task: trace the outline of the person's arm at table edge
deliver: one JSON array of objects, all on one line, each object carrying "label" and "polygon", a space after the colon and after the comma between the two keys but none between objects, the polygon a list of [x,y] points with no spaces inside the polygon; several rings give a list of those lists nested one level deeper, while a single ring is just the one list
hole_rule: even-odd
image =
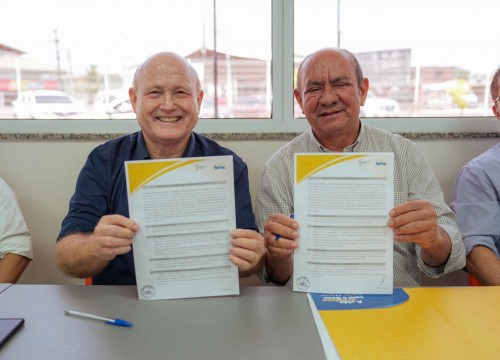
[{"label": "person's arm at table edge", "polygon": [[483,285],[489,285],[500,286],[500,260],[492,250],[485,246],[477,245],[469,253],[466,259],[466,267],[467,271],[477,278]]},{"label": "person's arm at table edge", "polygon": [[0,261],[0,283],[16,283],[28,265],[31,259],[17,254],[11,253],[7,253]]},{"label": "person's arm at table edge", "polygon": [[59,267],[64,273],[77,278],[83,278],[96,275],[102,271],[110,261],[103,260],[93,255],[95,253],[93,241],[89,241],[93,234],[72,234],[64,237],[58,240],[55,253],[56,261]]},{"label": "person's arm at table edge", "polygon": [[118,255],[122,255],[131,251],[132,240],[139,227],[134,221],[122,215],[115,214],[113,215],[106,215],[101,218],[92,233],[88,234],[83,234],[79,233],[71,234],[59,240],[56,247],[56,260],[60,268],[69,275],[81,278],[95,275],[104,269],[105,266]]}]

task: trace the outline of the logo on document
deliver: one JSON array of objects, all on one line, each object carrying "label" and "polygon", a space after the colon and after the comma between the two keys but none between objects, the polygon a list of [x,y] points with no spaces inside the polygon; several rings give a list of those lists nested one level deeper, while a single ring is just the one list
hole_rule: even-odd
[{"label": "logo on document", "polygon": [[214,165],[214,170],[223,170],[225,169],[225,165]]},{"label": "logo on document", "polygon": [[150,298],[154,297],[154,296],[156,292],[154,287],[150,285],[146,285],[141,288],[141,292],[142,296],[146,298]]},{"label": "logo on document", "polygon": [[195,164],[195,170],[198,171],[203,170],[201,169],[207,168],[207,165],[203,165]]},{"label": "logo on document", "polygon": [[371,162],[371,160],[363,159],[359,159],[358,162],[360,166],[367,165],[365,164],[370,164]]},{"label": "logo on document", "polygon": [[310,282],[308,278],[304,276],[299,276],[296,282],[297,287],[301,290],[306,290],[309,288],[310,284]]}]

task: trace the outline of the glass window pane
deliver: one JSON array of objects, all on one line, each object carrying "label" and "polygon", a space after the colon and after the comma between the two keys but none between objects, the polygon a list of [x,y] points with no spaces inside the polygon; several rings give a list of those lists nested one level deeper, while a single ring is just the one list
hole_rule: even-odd
[{"label": "glass window pane", "polygon": [[39,118],[57,118],[60,113],[46,103],[44,109],[27,101],[31,96],[41,96],[40,90],[60,91],[79,106],[81,112],[70,116],[80,118],[135,118],[128,100],[128,90],[136,67],[148,56],[160,51],[173,51],[188,58],[198,71],[205,91],[205,101],[201,113],[202,117],[271,117],[271,83],[270,79],[271,43],[271,0],[238,1],[222,0],[144,0],[140,2],[128,0],[89,0],[84,2],[75,0],[4,0],[2,4],[2,18],[0,28],[0,118]]},{"label": "glass window pane", "polygon": [[[216,0],[216,28],[211,30],[216,34],[216,43],[209,49],[188,56],[197,67],[201,75],[205,95],[201,113],[201,117],[230,118],[269,118],[271,114],[271,14],[271,0],[248,1],[242,0]],[[216,53],[212,50],[216,47]],[[214,38],[212,33],[210,39]]]},{"label": "glass window pane", "polygon": [[[361,116],[378,117],[478,116],[491,115],[491,102],[488,89],[491,77],[498,65],[498,48],[486,39],[498,33],[498,3],[493,0],[480,0],[473,2],[466,0],[409,0],[405,1],[387,0],[374,1],[354,0],[295,0],[295,29],[294,50],[297,66],[305,55],[324,47],[342,47],[357,55],[365,76],[371,81],[369,95]],[[301,116],[300,109],[296,106],[294,115]]]}]

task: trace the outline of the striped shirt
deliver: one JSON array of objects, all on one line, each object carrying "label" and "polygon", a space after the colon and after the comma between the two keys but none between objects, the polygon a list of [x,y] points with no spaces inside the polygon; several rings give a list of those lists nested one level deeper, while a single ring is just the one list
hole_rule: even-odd
[{"label": "striped shirt", "polygon": [[[344,152],[394,152],[394,200],[397,205],[413,200],[425,200],[431,203],[438,216],[438,225],[446,231],[450,237],[452,244],[451,253],[446,263],[438,267],[431,267],[426,265],[421,258],[420,247],[414,243],[394,242],[393,262],[394,278],[394,287],[414,287],[420,285],[420,270],[429,277],[436,278],[453,271],[461,269],[465,266],[465,250],[454,214],[445,202],[441,189],[432,169],[416,144],[405,138],[377,128],[362,124],[361,131],[355,143],[344,149]],[[294,185],[293,181],[294,163],[294,153],[307,153],[330,152],[317,141],[310,129],[278,150],[266,163],[262,172],[257,192],[255,212],[257,224],[262,231],[269,215],[276,213],[289,214],[294,212]],[[264,267],[259,275],[264,282],[271,284]],[[291,281],[286,285],[291,286]]]}]

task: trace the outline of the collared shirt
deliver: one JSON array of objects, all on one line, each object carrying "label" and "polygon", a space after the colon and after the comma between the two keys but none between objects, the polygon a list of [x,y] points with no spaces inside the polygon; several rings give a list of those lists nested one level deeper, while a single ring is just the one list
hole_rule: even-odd
[{"label": "collared shirt", "polygon": [[8,253],[20,255],[33,260],[33,253],[31,237],[24,219],[15,194],[3,179],[0,178],[0,260]]},{"label": "collared shirt", "polygon": [[479,245],[487,247],[499,257],[500,249],[500,144],[498,144],[472,160],[463,167],[457,178],[451,206],[457,214],[457,220],[462,233],[467,256],[474,247]]},{"label": "collared shirt", "polygon": [[[77,181],[75,192],[70,201],[69,211],[62,223],[61,229],[58,240],[68,235],[76,233],[91,233],[103,215],[118,214],[129,217],[124,161],[151,159],[145,144],[142,132],[137,132],[108,142],[99,146],[92,151],[82,169]],[[195,157],[233,155],[236,222],[238,228],[257,230],[252,209],[248,180],[248,172],[246,164],[232,151],[207,138],[193,132],[191,136],[183,157]],[[118,256],[100,273],[93,277],[93,284],[122,284],[132,285],[136,284],[135,269],[132,251],[126,254]]]},{"label": "collared shirt", "polygon": [[[422,260],[419,246],[413,243],[394,242],[394,287],[411,287],[420,285],[420,271],[431,277],[435,278],[452,271],[462,269],[465,265],[465,252],[454,214],[444,201],[443,195],[437,180],[430,166],[416,144],[398,135],[366,125],[362,124],[359,136],[355,142],[344,150],[344,152],[394,152],[394,198],[397,205],[413,200],[427,200],[433,205],[438,217],[438,224],[449,234],[452,244],[451,253],[446,263],[439,267],[429,267]],[[294,212],[294,188],[293,177],[295,153],[307,153],[330,152],[317,141],[311,128],[278,150],[268,161],[263,168],[257,192],[255,211],[258,226],[263,229],[269,215],[274,213],[289,214]],[[271,283],[264,268],[259,275],[264,282]],[[286,285],[291,286],[291,281]]]}]

